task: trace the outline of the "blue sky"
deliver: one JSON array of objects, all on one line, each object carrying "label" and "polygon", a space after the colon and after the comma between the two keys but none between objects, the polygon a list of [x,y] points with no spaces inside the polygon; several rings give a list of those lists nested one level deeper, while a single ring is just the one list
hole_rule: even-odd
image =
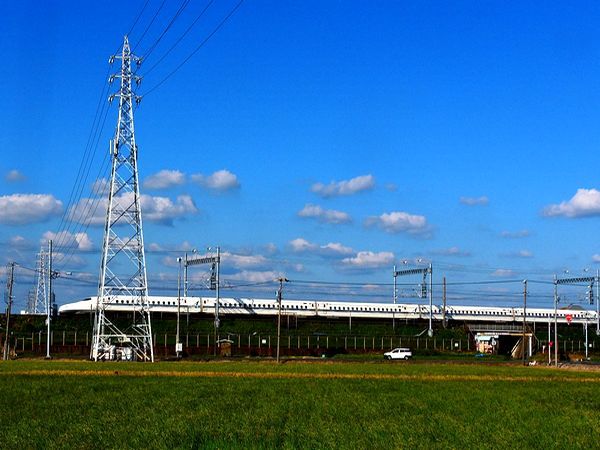
[{"label": "blue sky", "polygon": [[[283,274],[292,280],[289,295],[310,296],[311,290],[356,298],[373,291],[388,296],[392,265],[433,263],[435,282],[503,281],[507,284],[482,284],[450,299],[483,298],[488,286],[517,298],[523,279],[549,280],[553,274],[600,269],[600,251],[596,236],[600,213],[598,174],[600,131],[600,5],[595,1],[565,5],[534,2],[273,2],[246,0],[224,27],[166,82],[144,96],[196,48],[237,2],[215,2],[171,54],[145,75],[208,3],[192,0],[140,69],[142,102],[135,114],[142,192],[146,197],[145,232],[151,293],[175,291],[176,259],[183,251],[220,245],[224,251],[223,280],[229,285],[267,282]],[[12,261],[33,268],[39,245],[55,232],[58,242],[75,242],[76,250],[60,260],[57,269],[75,274],[57,282],[58,303],[95,293],[102,238],[102,208],[88,225],[68,221],[71,208],[92,195],[92,183],[106,175],[102,164],[116,121],[116,104],[110,107],[102,133],[95,134],[89,177],[77,177],[100,99],[104,102],[109,56],[117,50],[145,2],[22,2],[4,2],[0,7],[0,52],[4,62],[0,74],[3,107],[0,111],[0,256],[3,264]],[[140,41],[161,1],[151,0],[129,37],[137,54],[146,54],[181,3],[168,1]],[[17,303],[24,305],[27,290],[34,286],[30,271],[19,271]],[[536,285],[540,305],[549,304],[550,285]],[[201,287],[204,273],[196,273],[194,287]],[[77,182],[85,188],[69,202]],[[260,295],[273,295],[273,284]]]}]

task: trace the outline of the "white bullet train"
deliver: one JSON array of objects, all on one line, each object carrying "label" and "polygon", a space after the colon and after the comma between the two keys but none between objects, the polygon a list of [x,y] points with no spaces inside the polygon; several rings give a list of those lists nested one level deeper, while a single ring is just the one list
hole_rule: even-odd
[{"label": "white bullet train", "polygon": [[[356,318],[389,319],[428,319],[430,315],[429,304],[401,303],[384,303],[305,300],[281,300],[281,315],[303,317]],[[445,315],[446,320],[485,322],[511,322],[523,320],[523,308],[478,306],[453,306],[446,306]],[[278,302],[274,299],[246,298],[219,298],[219,315],[275,316],[278,312]],[[180,298],[180,313],[185,314],[205,314],[214,315],[216,302],[215,297],[195,297],[189,296]],[[563,323],[596,323],[598,315],[596,311],[581,309],[557,309],[557,321]],[[148,296],[149,308],[152,313],[176,313],[178,308],[178,297]],[[97,305],[97,296],[59,306],[59,314],[93,313]],[[553,308],[527,308],[527,321],[543,323],[554,321],[555,313]],[[106,307],[106,311],[121,312],[130,312],[134,310],[133,297],[123,296],[114,296]],[[435,304],[432,309],[433,320],[442,320],[444,315],[443,307]]]}]

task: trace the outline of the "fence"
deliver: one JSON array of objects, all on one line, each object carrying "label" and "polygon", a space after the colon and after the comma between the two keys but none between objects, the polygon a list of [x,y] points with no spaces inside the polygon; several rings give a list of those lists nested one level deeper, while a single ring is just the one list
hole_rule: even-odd
[{"label": "fence", "polygon": [[[283,355],[299,355],[333,353],[372,353],[381,352],[398,347],[407,347],[412,349],[416,354],[431,351],[453,352],[474,351],[474,346],[468,338],[458,339],[433,337],[363,336],[294,335],[294,334],[280,336],[280,350]],[[252,333],[247,335],[231,334],[216,336],[216,340],[227,339],[232,340],[231,349],[232,354],[266,356],[271,355],[277,345],[277,335]],[[90,352],[91,332],[53,331],[50,337],[50,350],[52,354],[86,355]],[[11,334],[10,341],[11,349],[19,353],[45,354],[47,346],[46,332],[41,331],[25,334]],[[191,334],[187,333],[180,336],[184,352],[191,355],[210,355],[215,353],[215,334]],[[155,354],[167,356],[175,353],[176,334],[153,334]],[[585,352],[585,340],[561,340],[559,343],[561,351],[574,352]],[[600,348],[600,341],[596,339],[589,339],[589,350],[594,353]],[[540,351],[547,342],[538,340],[536,347]],[[4,342],[4,336],[0,333],[0,342]]]}]

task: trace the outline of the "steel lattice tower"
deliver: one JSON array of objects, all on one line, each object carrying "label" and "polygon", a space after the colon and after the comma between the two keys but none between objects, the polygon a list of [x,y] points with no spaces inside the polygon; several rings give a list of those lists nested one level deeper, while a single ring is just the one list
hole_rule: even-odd
[{"label": "steel lattice tower", "polygon": [[36,289],[32,299],[29,311],[30,314],[47,314],[47,309],[48,295],[46,285],[46,280],[49,275],[48,270],[48,255],[43,246],[38,254],[38,262],[36,270]]},{"label": "steel lattice tower", "polygon": [[[132,64],[139,64],[141,60],[131,54],[127,36],[125,36],[121,54],[111,57],[111,63],[115,59],[121,59],[121,72],[110,77],[111,82],[116,78],[120,78],[120,89],[118,93],[111,95],[109,99],[119,98],[118,121],[114,140],[110,143],[112,164],[108,202],[105,225],[101,266],[91,356],[92,360],[109,359],[133,359],[145,361],[154,361],[153,353],[144,246],[137,163],[138,151],[135,140],[133,110],[133,102],[139,100],[132,90],[132,80],[138,82],[139,78],[132,73]],[[111,304],[119,300],[117,296],[125,296],[131,305],[132,320],[127,319],[127,325],[117,324],[107,317]]]}]

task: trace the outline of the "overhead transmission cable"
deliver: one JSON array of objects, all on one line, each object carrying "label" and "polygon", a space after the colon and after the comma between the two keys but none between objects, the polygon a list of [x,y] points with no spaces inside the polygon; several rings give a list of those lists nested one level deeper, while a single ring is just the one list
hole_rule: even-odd
[{"label": "overhead transmission cable", "polygon": [[230,17],[232,17],[242,4],[243,4],[244,0],[240,0],[230,11],[219,23],[213,30],[178,66],[169,73],[159,82],[147,91],[141,95],[142,97],[146,96],[157,89],[163,84],[171,77],[193,57],[215,34],[220,30]]},{"label": "overhead transmission cable", "polygon": [[166,2],[166,0],[163,0],[149,23],[136,43],[133,47],[132,49],[132,53],[134,53],[137,48],[156,19]]},{"label": "overhead transmission cable", "polygon": [[100,118],[105,106],[105,98],[108,84],[107,81],[110,68],[104,78],[104,82],[90,131],[81,161],[77,173],[75,181],[71,190],[67,204],[61,218],[58,229],[57,234],[65,230],[62,225],[67,226],[65,222],[71,206],[76,200],[82,191],[84,182],[83,179],[83,175],[93,160],[92,152],[94,139]]},{"label": "overhead transmission cable", "polygon": [[146,0],[146,1],[136,17],[128,32],[127,33],[128,37],[130,35],[137,24],[141,16],[145,10],[149,2],[149,0]]},{"label": "overhead transmission cable", "polygon": [[168,31],[188,5],[190,2],[190,0],[183,0],[180,6],[171,20],[160,35],[145,53],[141,57],[142,62],[148,58],[148,57],[154,50]]},{"label": "overhead transmission cable", "polygon": [[[214,2],[214,0],[210,0],[184,32],[164,54],[142,75],[142,78],[146,76],[156,68],[170,53],[185,37],[189,31],[191,31],[198,21],[202,18],[205,13]],[[147,56],[146,54],[144,60]]]},{"label": "overhead transmission cable", "polygon": [[[72,230],[70,224],[63,232],[60,236],[55,248],[60,248],[65,242],[68,237],[67,234],[71,233],[73,236],[80,232],[84,225],[86,231],[89,226],[90,211],[93,206],[95,211],[91,214],[92,218],[100,202],[98,199],[93,199],[85,205],[81,207],[79,211],[74,211],[72,216],[68,219],[74,224]],[[109,111],[108,106],[104,112],[104,116],[96,134],[96,141],[94,147],[94,153],[96,152],[99,144]],[[64,267],[71,258],[74,251],[72,248],[69,255],[64,255],[56,261],[58,267]],[[77,201],[73,204],[73,208],[80,204],[83,191],[83,187],[87,182],[91,168],[91,163],[87,168],[85,176],[85,181],[82,187]],[[100,167],[99,173],[106,171],[106,162],[108,158],[108,152],[106,152],[102,163]],[[95,203],[95,206],[90,205],[90,203]],[[64,214],[69,214],[67,210]],[[105,185],[103,190],[106,191]],[[97,177],[96,181],[100,180]],[[106,194],[103,191],[102,195]]]}]

